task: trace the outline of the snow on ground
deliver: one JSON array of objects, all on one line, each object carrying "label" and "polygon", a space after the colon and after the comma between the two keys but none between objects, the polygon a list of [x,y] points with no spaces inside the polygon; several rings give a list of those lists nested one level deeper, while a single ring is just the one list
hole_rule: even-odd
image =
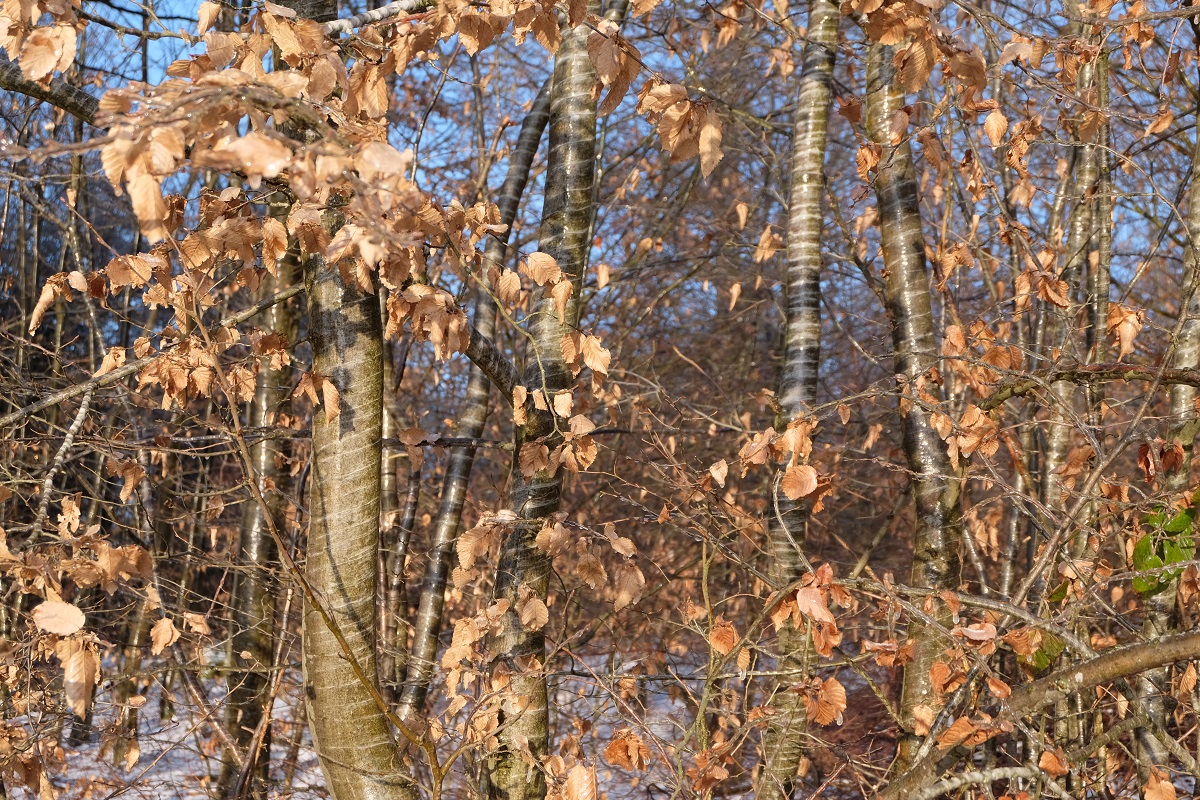
[{"label": "snow on ground", "polygon": [[[174,712],[166,719],[159,718],[164,689],[157,682],[148,689],[138,715],[138,757],[127,771],[124,764],[115,764],[111,750],[118,710],[111,704],[111,692],[98,691],[93,730],[85,743],[76,747],[69,745],[71,722],[67,723],[62,739],[66,767],[52,776],[52,781],[61,792],[59,800],[115,800],[120,797],[132,800],[213,800],[221,767],[220,742],[212,731],[209,719],[194,705],[184,689],[176,684],[169,692]],[[273,708],[272,796],[300,800],[320,800],[327,797],[322,776],[306,728],[301,732],[290,787],[285,782],[285,766],[288,762],[297,728],[294,722],[299,696],[298,681],[284,681]],[[214,696],[209,700],[220,716],[220,696]],[[212,692],[211,682],[205,688]]]}]

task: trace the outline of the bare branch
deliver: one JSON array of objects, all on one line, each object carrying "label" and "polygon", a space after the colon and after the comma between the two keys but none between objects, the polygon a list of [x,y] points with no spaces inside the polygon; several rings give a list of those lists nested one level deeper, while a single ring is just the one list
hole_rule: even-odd
[{"label": "bare branch", "polygon": [[323,31],[326,35],[331,36],[341,33],[350,33],[356,28],[403,14],[409,14],[423,10],[433,4],[429,0],[397,0],[380,7],[351,17],[329,21],[322,26]]},{"label": "bare branch", "polygon": [[89,124],[95,124],[95,118],[98,108],[98,100],[82,89],[57,78],[51,79],[46,85],[26,78],[18,65],[10,61],[0,62],[0,89],[19,93],[48,103],[68,113]]}]

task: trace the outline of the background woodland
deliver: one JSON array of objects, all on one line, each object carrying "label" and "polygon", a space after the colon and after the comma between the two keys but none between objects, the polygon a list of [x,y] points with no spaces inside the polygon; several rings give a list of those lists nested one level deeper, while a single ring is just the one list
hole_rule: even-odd
[{"label": "background woodland", "polygon": [[1194,795],[1200,774],[1198,487],[1193,463],[1200,381],[1200,7],[1156,0],[1010,3],[1005,0],[728,0],[403,0],[372,7],[326,0],[190,3],[117,0],[3,0],[0,11],[0,513],[0,797],[332,798],[336,800],[618,800],[622,798],[1174,798]]}]

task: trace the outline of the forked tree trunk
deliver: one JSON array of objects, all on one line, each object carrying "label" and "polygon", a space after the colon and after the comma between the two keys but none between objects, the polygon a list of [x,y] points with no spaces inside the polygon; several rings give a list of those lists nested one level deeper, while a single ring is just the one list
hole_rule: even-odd
[{"label": "forked tree trunk", "polygon": [[[812,409],[816,399],[821,339],[820,290],[822,259],[820,244],[823,224],[824,164],[840,11],[828,0],[813,0],[810,8],[808,36],[799,83],[794,125],[787,241],[787,328],[784,365],[778,392],[785,424]],[[807,635],[789,625],[778,631],[779,669],[790,676],[775,680],[769,705],[777,712],[769,717],[763,740],[763,766],[754,791],[757,800],[789,800],[803,753],[805,730],[805,709],[801,693],[788,690],[802,679],[806,663]],[[807,507],[779,495],[769,512],[768,530],[771,577],[777,589],[788,586],[801,576],[808,518]],[[774,505],[781,510],[776,519]]]},{"label": "forked tree trunk", "polygon": [[[931,424],[930,410],[916,398],[918,381],[923,383],[923,391],[940,401],[940,387],[926,376],[938,358],[915,171],[906,131],[900,144],[891,144],[892,117],[904,106],[903,94],[895,85],[892,47],[872,43],[868,52],[866,114],[868,136],[882,148],[875,180],[885,278],[887,310],[892,327],[894,370],[900,382],[903,447],[912,477],[916,517],[912,587],[950,590],[958,585],[961,576],[959,486],[950,466],[946,445]],[[920,705],[936,706],[928,673],[946,644],[936,629],[916,620],[909,620],[908,635],[915,643],[914,659],[904,669],[900,714],[903,726],[892,771],[898,775],[910,767],[921,739],[915,736],[914,709]]]},{"label": "forked tree trunk", "polygon": [[[409,720],[422,712],[433,674],[439,636],[442,628],[447,580],[477,447],[455,446],[450,453],[414,626],[406,676],[399,700],[399,716]],[[491,286],[487,282],[486,269],[503,267],[507,260],[507,245],[536,153],[550,114],[550,86],[548,81],[537,96],[521,127],[498,199],[501,223],[509,227],[503,233],[489,238],[485,250],[484,274],[476,291],[473,318],[477,332],[488,338],[494,338],[496,308]],[[459,417],[459,436],[474,439],[482,435],[487,415],[491,382],[482,369],[471,364],[464,407]]]},{"label": "forked tree trunk", "polygon": [[[574,285],[574,295],[567,304],[564,323],[560,323],[552,299],[540,300],[532,313],[532,352],[522,380],[531,393],[540,389],[548,398],[574,384],[573,374],[562,357],[562,338],[577,325],[581,290],[590,245],[595,158],[596,100],[592,94],[596,75],[586,46],[590,27],[581,25],[573,30],[566,28],[556,56],[551,88],[548,162],[538,249],[553,256]],[[495,800],[541,800],[547,791],[541,763],[548,751],[547,683],[543,667],[546,656],[544,632],[525,628],[514,609],[502,616],[486,641],[493,659],[493,683],[508,673],[497,737],[499,746],[486,763],[485,780],[489,797]],[[521,447],[540,440],[552,450],[562,441],[550,413],[529,408],[527,423],[517,429],[510,505],[519,520],[504,533],[494,595],[515,605],[522,589],[545,600],[551,566],[547,556],[533,542],[544,521],[559,509],[562,486],[561,470],[543,470],[525,479],[518,464]]]}]

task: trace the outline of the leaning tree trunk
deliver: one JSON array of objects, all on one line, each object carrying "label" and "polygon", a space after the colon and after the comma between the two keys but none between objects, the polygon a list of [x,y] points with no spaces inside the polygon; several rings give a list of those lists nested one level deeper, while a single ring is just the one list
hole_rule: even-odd
[{"label": "leaning tree trunk", "polygon": [[[896,87],[892,47],[873,43],[868,52],[866,114],[868,136],[882,148],[875,180],[885,280],[886,304],[892,327],[894,370],[900,383],[903,446],[912,477],[916,518],[911,586],[938,590],[956,588],[961,575],[959,485],[951,470],[946,445],[931,424],[930,410],[917,398],[916,382],[924,381],[923,391],[938,398],[938,385],[926,376],[938,359],[918,194],[910,146],[907,137],[894,146],[891,142],[892,117],[904,106],[903,93]],[[915,643],[914,659],[904,669],[900,712],[902,727],[892,774],[902,774],[911,764],[921,742],[915,731],[914,709],[920,705],[936,706],[928,673],[946,644],[936,628],[911,619],[907,633]]]},{"label": "leaning tree trunk", "polygon": [[[399,716],[406,720],[420,714],[423,709],[433,674],[444,610],[447,579],[477,448],[471,444],[451,448],[413,631],[407,671],[399,702]],[[508,226],[504,232],[488,239],[485,251],[484,271],[476,292],[473,316],[476,332],[490,339],[495,334],[496,308],[491,286],[487,282],[486,270],[492,267],[502,268],[507,260],[507,245],[537,150],[550,114],[550,85],[548,81],[539,93],[522,124],[515,148],[510,156],[506,175],[498,200],[501,224]],[[459,417],[459,436],[476,440],[482,435],[487,415],[491,381],[479,366],[471,364],[464,407]]]},{"label": "leaning tree trunk", "polygon": [[[528,361],[523,382],[530,392],[540,389],[547,398],[574,385],[574,377],[562,354],[563,337],[578,324],[580,294],[590,245],[595,158],[596,100],[591,92],[597,78],[587,48],[588,26],[565,29],[552,76],[549,127],[549,153],[538,249],[554,257],[575,287],[561,324],[552,299],[542,299],[532,313],[533,356]],[[503,699],[497,749],[488,759],[485,774],[488,796],[494,800],[541,800],[547,790],[541,761],[548,753],[547,685],[543,665],[546,657],[544,632],[525,628],[513,609],[500,618],[487,642],[497,680],[504,671],[511,676]],[[516,430],[511,506],[518,518],[503,537],[494,596],[515,606],[522,590],[545,600],[551,566],[547,555],[535,546],[534,539],[542,524],[559,509],[562,486],[561,469],[542,470],[528,479],[522,475],[519,463],[521,448],[539,442],[553,450],[562,440],[550,412],[528,408],[527,422]]]},{"label": "leaning tree trunk", "polygon": [[[786,350],[778,395],[785,424],[811,410],[816,398],[821,338],[820,287],[822,260],[820,245],[823,218],[824,166],[832,80],[840,12],[829,0],[813,0],[795,111],[787,243],[788,278]],[[779,670],[790,676],[775,680],[769,705],[777,712],[769,717],[763,740],[763,767],[754,791],[757,800],[789,800],[803,753],[805,710],[801,694],[788,689],[802,679],[805,663],[807,635],[789,624],[778,632]],[[771,508],[768,531],[772,581],[780,590],[802,576],[808,518],[807,507],[778,495],[779,518]]]}]

